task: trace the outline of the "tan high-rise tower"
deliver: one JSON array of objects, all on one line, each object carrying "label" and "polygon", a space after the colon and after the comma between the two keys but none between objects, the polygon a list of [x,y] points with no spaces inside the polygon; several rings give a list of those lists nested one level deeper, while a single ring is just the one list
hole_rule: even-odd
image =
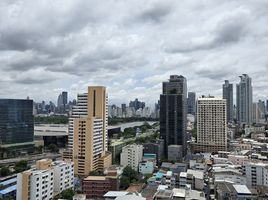
[{"label": "tan high-rise tower", "polygon": [[88,87],[87,106],[87,115],[79,118],[74,119],[73,140],[73,151],[74,171],[76,175],[87,176],[91,171],[98,170],[103,170],[111,165],[111,153],[106,152],[107,148],[107,101],[106,88],[101,86],[92,86]]}]

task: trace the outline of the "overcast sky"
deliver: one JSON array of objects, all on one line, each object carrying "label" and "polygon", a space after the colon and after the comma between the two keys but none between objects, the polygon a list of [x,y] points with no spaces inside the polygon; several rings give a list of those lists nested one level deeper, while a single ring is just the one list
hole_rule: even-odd
[{"label": "overcast sky", "polygon": [[239,74],[246,73],[252,77],[254,100],[263,99],[268,99],[268,0],[262,0],[116,0],[26,0],[22,1],[8,0],[0,0],[0,98],[25,98],[29,96],[36,101],[51,100],[55,102],[59,93],[63,90],[68,91],[70,98],[75,98],[77,93],[85,92],[88,85],[105,85],[108,89],[110,102],[115,103],[127,102],[136,97],[151,104],[157,101],[161,92],[161,82],[167,80],[170,74],[184,75],[187,79],[188,90],[203,94],[221,96],[222,85],[225,79],[229,79],[234,84],[239,83]]}]

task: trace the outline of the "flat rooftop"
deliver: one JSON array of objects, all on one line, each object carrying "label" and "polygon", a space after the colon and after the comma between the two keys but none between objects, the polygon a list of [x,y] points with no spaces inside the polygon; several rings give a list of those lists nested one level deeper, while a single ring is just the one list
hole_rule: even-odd
[{"label": "flat rooftop", "polygon": [[91,181],[102,181],[106,180],[106,177],[104,176],[89,176],[85,178],[84,179],[84,180]]}]

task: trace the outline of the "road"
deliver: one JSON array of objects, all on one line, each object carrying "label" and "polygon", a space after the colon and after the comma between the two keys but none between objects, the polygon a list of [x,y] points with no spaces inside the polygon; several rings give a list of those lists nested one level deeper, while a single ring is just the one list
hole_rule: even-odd
[{"label": "road", "polygon": [[44,159],[45,158],[56,159],[61,157],[61,154],[49,153],[45,153],[43,154],[35,155],[31,155],[20,157],[9,159],[0,160],[0,165],[5,164],[13,164],[20,161],[21,160],[25,160],[29,161],[30,164],[32,160],[33,164],[36,160]]}]

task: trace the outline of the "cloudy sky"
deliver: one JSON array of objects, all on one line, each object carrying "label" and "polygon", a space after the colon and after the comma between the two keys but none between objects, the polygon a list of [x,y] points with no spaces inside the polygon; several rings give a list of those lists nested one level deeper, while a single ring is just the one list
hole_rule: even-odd
[{"label": "cloudy sky", "polygon": [[36,101],[51,100],[55,102],[59,93],[63,90],[69,91],[70,98],[75,98],[77,93],[85,92],[88,85],[103,85],[108,87],[110,102],[115,103],[127,102],[131,99],[137,97],[151,104],[157,101],[161,92],[161,82],[167,80],[170,74],[178,74],[187,77],[188,91],[196,91],[198,95],[207,94],[221,96],[221,86],[225,79],[229,79],[233,83],[239,82],[238,76],[243,73],[248,73],[252,78],[254,99],[268,99],[268,1],[264,0],[153,0],[64,0],[0,0],[0,98],[24,98],[28,95]]}]

